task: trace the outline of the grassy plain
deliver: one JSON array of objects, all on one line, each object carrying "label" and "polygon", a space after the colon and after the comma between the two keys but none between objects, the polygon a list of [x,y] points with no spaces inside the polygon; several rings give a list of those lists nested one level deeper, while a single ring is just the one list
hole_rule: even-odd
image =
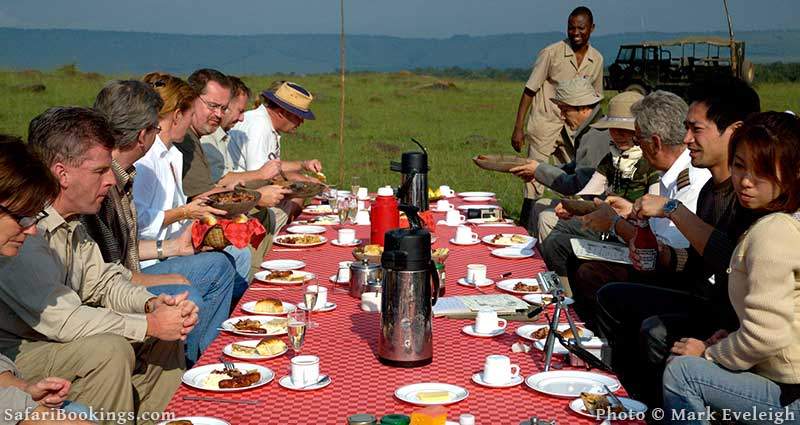
[{"label": "grassy plain", "polygon": [[[518,179],[506,174],[484,171],[474,166],[470,158],[480,153],[513,153],[509,141],[517,104],[524,83],[513,81],[476,80],[448,80],[455,86],[438,89],[437,78],[406,73],[357,73],[347,75],[345,134],[344,184],[349,186],[350,176],[360,176],[362,184],[374,190],[380,185],[399,185],[399,174],[389,171],[389,160],[399,160],[401,153],[416,148],[409,140],[412,136],[426,145],[430,154],[429,183],[434,187],[446,183],[458,191],[489,190],[497,193],[500,201],[509,213],[516,215],[521,203],[521,185]],[[80,72],[68,67],[57,71],[44,73],[36,71],[0,72],[0,87],[4,94],[0,100],[0,132],[26,137],[28,121],[48,107],[58,105],[90,105],[103,84],[114,77]],[[322,160],[327,175],[335,184],[338,176],[339,78],[336,74],[306,76],[244,76],[245,82],[257,93],[275,79],[289,79],[305,86],[316,96],[313,107],[318,120],[306,122],[296,134],[285,136],[282,145],[282,157],[288,160],[316,157]],[[757,86],[764,110],[800,110],[800,84],[776,83]]]}]

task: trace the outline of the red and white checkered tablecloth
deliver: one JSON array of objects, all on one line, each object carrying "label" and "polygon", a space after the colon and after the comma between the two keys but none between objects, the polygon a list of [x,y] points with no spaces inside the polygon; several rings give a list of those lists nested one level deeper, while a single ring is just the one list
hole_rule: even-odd
[{"label": "red and white checkered tablecloth", "polygon": [[[418,408],[394,398],[394,391],[401,386],[422,382],[441,382],[460,386],[469,390],[469,397],[448,407],[448,419],[457,421],[461,412],[475,415],[477,424],[518,424],[534,415],[542,419],[556,419],[559,424],[590,424],[596,421],[575,414],[568,407],[570,400],[551,397],[533,391],[524,384],[506,389],[486,388],[473,383],[470,376],[481,370],[486,356],[492,354],[504,354],[520,366],[523,377],[543,371],[544,355],[535,349],[529,353],[511,353],[511,345],[519,339],[514,332],[521,323],[511,322],[504,335],[493,338],[478,338],[467,336],[460,329],[471,320],[435,318],[433,324],[434,353],[432,365],[412,369],[394,368],[382,365],[375,356],[381,315],[360,310],[360,300],[350,297],[343,288],[331,293],[329,276],[335,274],[339,261],[352,260],[351,248],[337,247],[327,243],[319,247],[297,250],[275,246],[266,259],[297,259],[306,262],[306,270],[318,275],[320,283],[329,286],[329,300],[338,304],[334,311],[313,313],[312,318],[320,327],[308,330],[303,352],[320,356],[321,372],[331,376],[333,382],[323,389],[306,392],[289,391],[280,386],[276,380],[288,374],[292,351],[278,358],[257,362],[276,372],[276,379],[264,386],[253,390],[231,393],[218,393],[195,390],[182,384],[166,409],[180,416],[190,415],[219,417],[237,425],[286,424],[344,424],[348,415],[367,413],[379,416],[392,413],[409,414]],[[488,265],[488,277],[496,280],[501,273],[512,272],[512,278],[534,277],[546,268],[539,254],[529,259],[513,260],[492,257],[488,245],[458,246],[448,243],[456,228],[439,225],[436,229],[437,240],[433,247],[448,247],[451,252],[446,262],[446,296],[479,294],[476,289],[458,285],[455,280],[465,276],[467,263],[482,263]],[[256,291],[251,288],[274,286],[255,282],[232,315],[247,315],[241,309],[242,303],[272,296],[295,304],[302,301],[302,287],[285,287],[278,291]],[[248,338],[222,332],[197,364],[216,363],[225,344]],[[183,400],[184,395],[260,401],[259,405],[245,405],[203,401]],[[521,227],[476,227],[475,231],[481,236],[493,233],[525,233]],[[369,226],[355,226],[358,238],[369,240]],[[330,241],[336,237],[336,231],[330,226],[325,235]],[[496,288],[489,286],[488,293],[498,292]]]}]

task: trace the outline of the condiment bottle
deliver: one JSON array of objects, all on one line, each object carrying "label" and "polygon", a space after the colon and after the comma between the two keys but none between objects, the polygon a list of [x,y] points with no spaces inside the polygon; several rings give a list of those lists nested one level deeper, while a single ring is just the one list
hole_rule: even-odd
[{"label": "condiment bottle", "polygon": [[460,415],[459,420],[459,425],[475,425],[475,419],[474,415],[465,413]]},{"label": "condiment bottle", "polygon": [[400,414],[391,414],[389,415],[384,415],[381,419],[380,425],[408,425],[410,422],[410,417],[406,415]]},{"label": "condiment bottle", "polygon": [[445,270],[445,264],[436,262],[435,265],[437,272],[439,276],[439,291],[438,296],[442,298],[445,294],[446,289],[445,286],[446,275]]},{"label": "condiment bottle", "polygon": [[387,186],[378,189],[377,197],[375,203],[371,205],[370,220],[371,227],[370,236],[370,243],[384,246],[384,238],[386,231],[400,227],[399,216],[398,202],[394,195],[392,188]]},{"label": "condiment bottle", "polygon": [[374,415],[366,414],[356,414],[348,417],[348,425],[377,425],[377,420]]},{"label": "condiment bottle", "polygon": [[648,219],[638,221],[637,228],[634,240],[634,251],[639,258],[639,266],[642,271],[651,271],[655,270],[658,256],[658,244],[655,236],[650,229]]}]

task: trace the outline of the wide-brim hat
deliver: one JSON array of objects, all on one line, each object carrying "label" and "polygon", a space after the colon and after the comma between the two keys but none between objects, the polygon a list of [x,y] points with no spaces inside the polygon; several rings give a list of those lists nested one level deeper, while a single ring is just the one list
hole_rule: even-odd
[{"label": "wide-brim hat", "polygon": [[555,94],[550,100],[556,103],[560,103],[575,107],[588,106],[598,103],[603,99],[603,95],[595,90],[594,86],[590,83],[588,79],[582,78],[577,78],[562,82],[556,87]]},{"label": "wide-brim hat", "polygon": [[269,90],[262,92],[262,95],[285,110],[293,114],[306,120],[315,120],[315,115],[310,109],[310,105],[313,100],[313,96],[308,91],[298,84],[291,82],[283,82],[275,91]]},{"label": "wide-brim hat", "polygon": [[608,108],[608,114],[590,126],[598,129],[609,129],[613,128],[627,130],[635,131],[635,120],[631,110],[632,105],[642,99],[644,96],[638,92],[630,91],[626,91],[615,96],[609,101]]}]

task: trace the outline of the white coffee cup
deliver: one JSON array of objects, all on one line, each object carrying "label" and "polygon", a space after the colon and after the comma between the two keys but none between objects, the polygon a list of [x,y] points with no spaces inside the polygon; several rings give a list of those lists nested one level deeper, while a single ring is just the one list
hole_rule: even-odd
[{"label": "white coffee cup", "polygon": [[492,309],[480,309],[477,313],[474,328],[475,332],[486,334],[496,331],[499,329],[505,329],[507,325],[507,319],[497,318],[497,312]]},{"label": "white coffee cup", "polygon": [[355,240],[355,230],[348,228],[343,228],[338,230],[337,239],[340,244],[352,244]]},{"label": "white coffee cup", "polygon": [[359,187],[359,188],[356,195],[359,200],[364,200],[369,199],[368,187]]},{"label": "white coffee cup", "polygon": [[486,279],[487,269],[486,265],[480,264],[467,264],[467,275],[466,279],[468,283],[479,284],[483,283]]},{"label": "white coffee cup", "polygon": [[472,232],[470,228],[466,226],[458,226],[456,231],[455,238],[456,243],[464,244],[475,243],[478,241],[478,233]]},{"label": "white coffee cup", "polygon": [[361,306],[362,310],[372,312],[381,312],[381,301],[382,297],[381,293],[375,292],[364,292],[361,297]]},{"label": "white coffee cup", "polygon": [[292,383],[295,387],[299,387],[313,384],[319,381],[320,368],[319,364],[320,362],[318,356],[308,355],[302,355],[291,358],[291,379]]},{"label": "white coffee cup", "polygon": [[447,225],[454,226],[458,225],[465,221],[465,216],[459,213],[459,211],[451,209],[447,211],[445,220]]},{"label": "white coffee cup", "polygon": [[450,204],[449,201],[443,199],[438,201],[437,200],[436,206],[437,210],[441,212],[442,212],[454,209],[454,205]]},{"label": "white coffee cup", "polygon": [[355,220],[355,224],[360,225],[368,225],[370,224],[370,220],[369,211],[362,209],[363,210],[359,210],[356,214]]},{"label": "white coffee cup", "polygon": [[520,369],[518,365],[510,363],[510,357],[503,355],[490,355],[486,357],[483,373],[483,381],[489,384],[499,385],[508,383],[514,377],[518,377],[520,373]]},{"label": "white coffee cup", "polygon": [[309,285],[306,290],[306,292],[317,292],[317,298],[315,303],[312,310],[318,310],[324,308],[327,304],[327,299],[328,289],[325,287],[317,285]]},{"label": "white coffee cup", "polygon": [[350,267],[353,261],[343,261],[339,262],[338,277],[339,282],[349,282],[351,274]]},{"label": "white coffee cup", "polygon": [[451,197],[455,195],[455,192],[447,185],[443,185],[439,187],[439,193],[443,196],[447,197]]}]

